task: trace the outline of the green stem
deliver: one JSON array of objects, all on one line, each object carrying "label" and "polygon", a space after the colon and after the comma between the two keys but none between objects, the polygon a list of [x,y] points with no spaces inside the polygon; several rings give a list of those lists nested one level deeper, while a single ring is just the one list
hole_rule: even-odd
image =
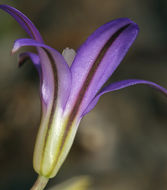
[{"label": "green stem", "polygon": [[38,177],[32,188],[29,190],[43,190],[44,189],[48,182],[49,178],[47,178],[43,176],[38,176]]}]

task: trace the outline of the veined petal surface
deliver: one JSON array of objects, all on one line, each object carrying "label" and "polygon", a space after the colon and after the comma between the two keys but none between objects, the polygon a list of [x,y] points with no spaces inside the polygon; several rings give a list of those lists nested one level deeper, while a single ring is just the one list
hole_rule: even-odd
[{"label": "veined petal surface", "polygon": [[73,115],[80,114],[84,111],[90,102],[96,94],[119,65],[129,48],[132,44],[136,37],[138,32],[138,27],[135,23],[130,20],[126,18],[122,18],[110,22],[102,26],[93,33],[79,49],[73,62],[71,67],[72,77],[72,86],[69,100],[67,105],[68,109],[72,108],[71,113],[72,111]]}]

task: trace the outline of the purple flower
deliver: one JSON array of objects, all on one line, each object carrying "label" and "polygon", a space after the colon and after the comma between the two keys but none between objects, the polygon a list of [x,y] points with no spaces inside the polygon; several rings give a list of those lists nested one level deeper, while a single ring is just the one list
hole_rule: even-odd
[{"label": "purple flower", "polygon": [[19,39],[15,41],[12,52],[14,53],[20,48],[24,46],[35,46],[37,49],[37,54],[29,52],[25,52],[20,55],[19,63],[22,64],[27,58],[31,59],[39,73],[40,81],[40,90],[42,109],[42,113],[40,126],[36,142],[34,154],[34,168],[39,175],[49,178],[54,177],[64,161],[72,145],[79,123],[83,116],[92,110],[98,101],[101,95],[105,93],[121,89],[130,86],[138,84],[145,84],[158,90],[167,95],[167,90],[164,88],[152,82],[136,79],[125,80],[113,83],[103,87],[106,82],[117,68],[135,39],[138,33],[138,26],[132,21],[127,18],[121,18],[107,23],[96,30],[83,44],[75,54],[74,50],[66,49],[63,51],[63,55],[56,50],[44,44],[43,40],[39,32],[31,21],[23,14],[14,8],[4,5],[0,5],[0,8],[9,13],[22,27],[30,37],[30,39]]}]

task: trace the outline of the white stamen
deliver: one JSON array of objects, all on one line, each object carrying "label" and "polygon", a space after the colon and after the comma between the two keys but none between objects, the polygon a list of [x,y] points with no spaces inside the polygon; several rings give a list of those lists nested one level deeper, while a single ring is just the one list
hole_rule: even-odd
[{"label": "white stamen", "polygon": [[64,49],[62,53],[63,56],[69,66],[71,66],[72,63],[74,59],[76,54],[75,50],[72,49],[67,47],[67,48]]}]

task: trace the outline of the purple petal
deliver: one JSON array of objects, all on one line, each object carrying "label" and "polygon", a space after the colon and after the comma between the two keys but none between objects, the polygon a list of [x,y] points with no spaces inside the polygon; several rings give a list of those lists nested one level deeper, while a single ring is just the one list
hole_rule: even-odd
[{"label": "purple petal", "polygon": [[134,79],[128,79],[130,80],[126,80],[115,82],[103,88],[91,102],[83,113],[83,116],[87,114],[89,112],[94,108],[98,101],[101,96],[102,95],[108,92],[110,92],[118,90],[131,86],[139,84],[144,84],[156,89],[161,92],[165,95],[167,96],[167,89],[166,89],[163,87],[153,82],[148,81],[144,80]]},{"label": "purple petal", "polygon": [[72,87],[68,107],[74,107],[75,110],[79,110],[82,112],[100,89],[115,70],[118,66],[136,37],[138,32],[138,26],[130,20],[126,18],[121,18],[108,23],[102,26],[93,33],[79,49],[71,67],[72,77]]},{"label": "purple petal", "polygon": [[0,9],[1,9],[5,11],[11,15],[21,26],[28,34],[30,37],[40,42],[43,42],[42,38],[39,32],[33,23],[22,13],[18,10],[10,6],[6,5],[0,5]]},{"label": "purple petal", "polygon": [[[43,76],[41,89],[42,97],[45,103],[49,103],[53,104],[54,99],[57,104],[60,100],[60,103],[63,109],[65,105],[68,97],[69,97],[69,93],[71,88],[71,73],[68,66],[65,61],[62,55],[54,49],[44,44],[31,39],[20,39],[15,41],[12,52],[14,53],[15,52],[20,48],[24,46],[31,46],[40,47],[41,51],[39,52],[39,56],[41,65],[42,75]],[[58,100],[56,102],[55,98],[56,99]]]},{"label": "purple petal", "polygon": [[31,59],[31,61],[32,61],[40,76],[41,76],[41,70],[40,59],[38,55],[34,53],[30,52],[23,52],[25,53],[20,53],[19,56],[19,67],[23,65],[25,62],[26,61],[29,59]]}]

